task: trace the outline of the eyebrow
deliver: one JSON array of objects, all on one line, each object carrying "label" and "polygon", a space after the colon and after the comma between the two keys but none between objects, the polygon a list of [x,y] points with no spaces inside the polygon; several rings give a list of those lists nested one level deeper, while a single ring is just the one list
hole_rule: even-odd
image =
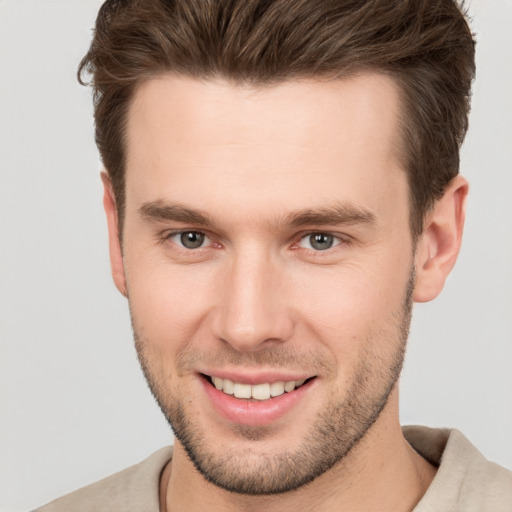
[{"label": "eyebrow", "polygon": [[300,227],[308,225],[341,225],[368,224],[372,225],[376,223],[376,217],[374,213],[367,209],[350,204],[339,204],[334,206],[317,209],[308,209],[291,213],[285,218],[285,223],[294,227]]},{"label": "eyebrow", "polygon": [[173,221],[201,225],[207,227],[212,227],[215,225],[208,215],[198,210],[190,209],[177,204],[168,204],[160,200],[159,201],[144,203],[139,209],[139,213],[143,219],[150,221]]},{"label": "eyebrow", "polygon": [[[301,227],[309,225],[333,225],[376,224],[376,215],[367,209],[350,204],[336,204],[332,206],[318,209],[308,209],[292,212],[285,216],[283,220],[277,219],[275,225],[283,224],[294,227]],[[138,210],[143,219],[156,222],[161,221],[172,221],[212,228],[216,227],[215,222],[205,213],[199,210],[188,208],[178,204],[170,204],[158,199],[158,201],[144,203]]]}]

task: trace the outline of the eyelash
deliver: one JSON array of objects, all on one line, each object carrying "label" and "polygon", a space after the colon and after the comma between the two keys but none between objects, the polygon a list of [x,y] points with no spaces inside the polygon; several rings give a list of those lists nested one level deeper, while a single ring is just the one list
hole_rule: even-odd
[{"label": "eyelash", "polygon": [[[297,242],[292,245],[293,250],[294,249],[302,248],[315,254],[320,254],[326,252],[330,252],[330,250],[340,245],[344,245],[345,246],[350,244],[350,239],[344,235],[344,237],[325,231],[311,231],[301,235]],[[176,245],[182,250],[189,252],[191,252],[197,249],[208,249],[209,247],[201,245],[197,247],[192,248],[184,246],[178,242],[172,242],[172,238],[186,234],[198,234],[204,236],[203,242],[212,239],[203,231],[190,229],[186,230],[174,231],[169,233],[165,233],[162,238],[162,242],[170,241]],[[333,245],[323,250],[311,248],[303,247],[300,245],[302,241],[309,239],[316,235],[322,235],[333,238]],[[220,249],[221,245],[217,243],[215,247]]]}]

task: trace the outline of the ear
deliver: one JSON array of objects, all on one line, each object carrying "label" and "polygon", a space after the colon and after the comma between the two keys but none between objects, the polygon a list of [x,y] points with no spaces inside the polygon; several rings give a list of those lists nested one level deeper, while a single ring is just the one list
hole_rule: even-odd
[{"label": "ear", "polygon": [[443,195],[435,204],[432,210],[426,216],[423,232],[417,244],[415,262],[416,280],[413,298],[417,302],[426,302],[432,300],[439,295],[443,288],[446,280],[456,261],[460,248],[465,218],[466,201],[469,187],[466,179],[458,174],[451,182]]},{"label": "ear", "polygon": [[107,220],[109,239],[109,249],[112,275],[115,285],[122,295],[127,296],[127,290],[121,243],[119,234],[118,217],[116,202],[111,182],[106,172],[102,172],[101,177],[104,189],[103,202]]}]

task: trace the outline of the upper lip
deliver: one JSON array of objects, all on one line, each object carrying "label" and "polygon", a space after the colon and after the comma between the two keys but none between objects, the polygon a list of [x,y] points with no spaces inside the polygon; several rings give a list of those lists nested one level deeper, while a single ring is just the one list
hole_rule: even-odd
[{"label": "upper lip", "polygon": [[316,376],[302,372],[265,371],[251,372],[247,370],[238,370],[234,371],[220,370],[207,370],[199,372],[209,377],[216,377],[230,380],[237,383],[253,385],[278,382],[282,381],[287,382],[292,381],[305,380]]}]

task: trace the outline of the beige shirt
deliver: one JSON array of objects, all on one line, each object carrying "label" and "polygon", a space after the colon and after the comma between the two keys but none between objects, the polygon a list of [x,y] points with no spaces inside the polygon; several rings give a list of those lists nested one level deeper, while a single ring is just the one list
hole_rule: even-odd
[{"label": "beige shirt", "polygon": [[[404,435],[413,448],[434,465],[439,466],[436,476],[426,493],[415,508],[413,512],[512,512],[512,472],[486,460],[470,442],[458,430],[436,429],[414,426],[403,428]],[[159,512],[159,485],[160,475],[172,455],[172,446],[158,451],[142,462],[98,482],[78,490],[37,509],[37,512]]]}]

